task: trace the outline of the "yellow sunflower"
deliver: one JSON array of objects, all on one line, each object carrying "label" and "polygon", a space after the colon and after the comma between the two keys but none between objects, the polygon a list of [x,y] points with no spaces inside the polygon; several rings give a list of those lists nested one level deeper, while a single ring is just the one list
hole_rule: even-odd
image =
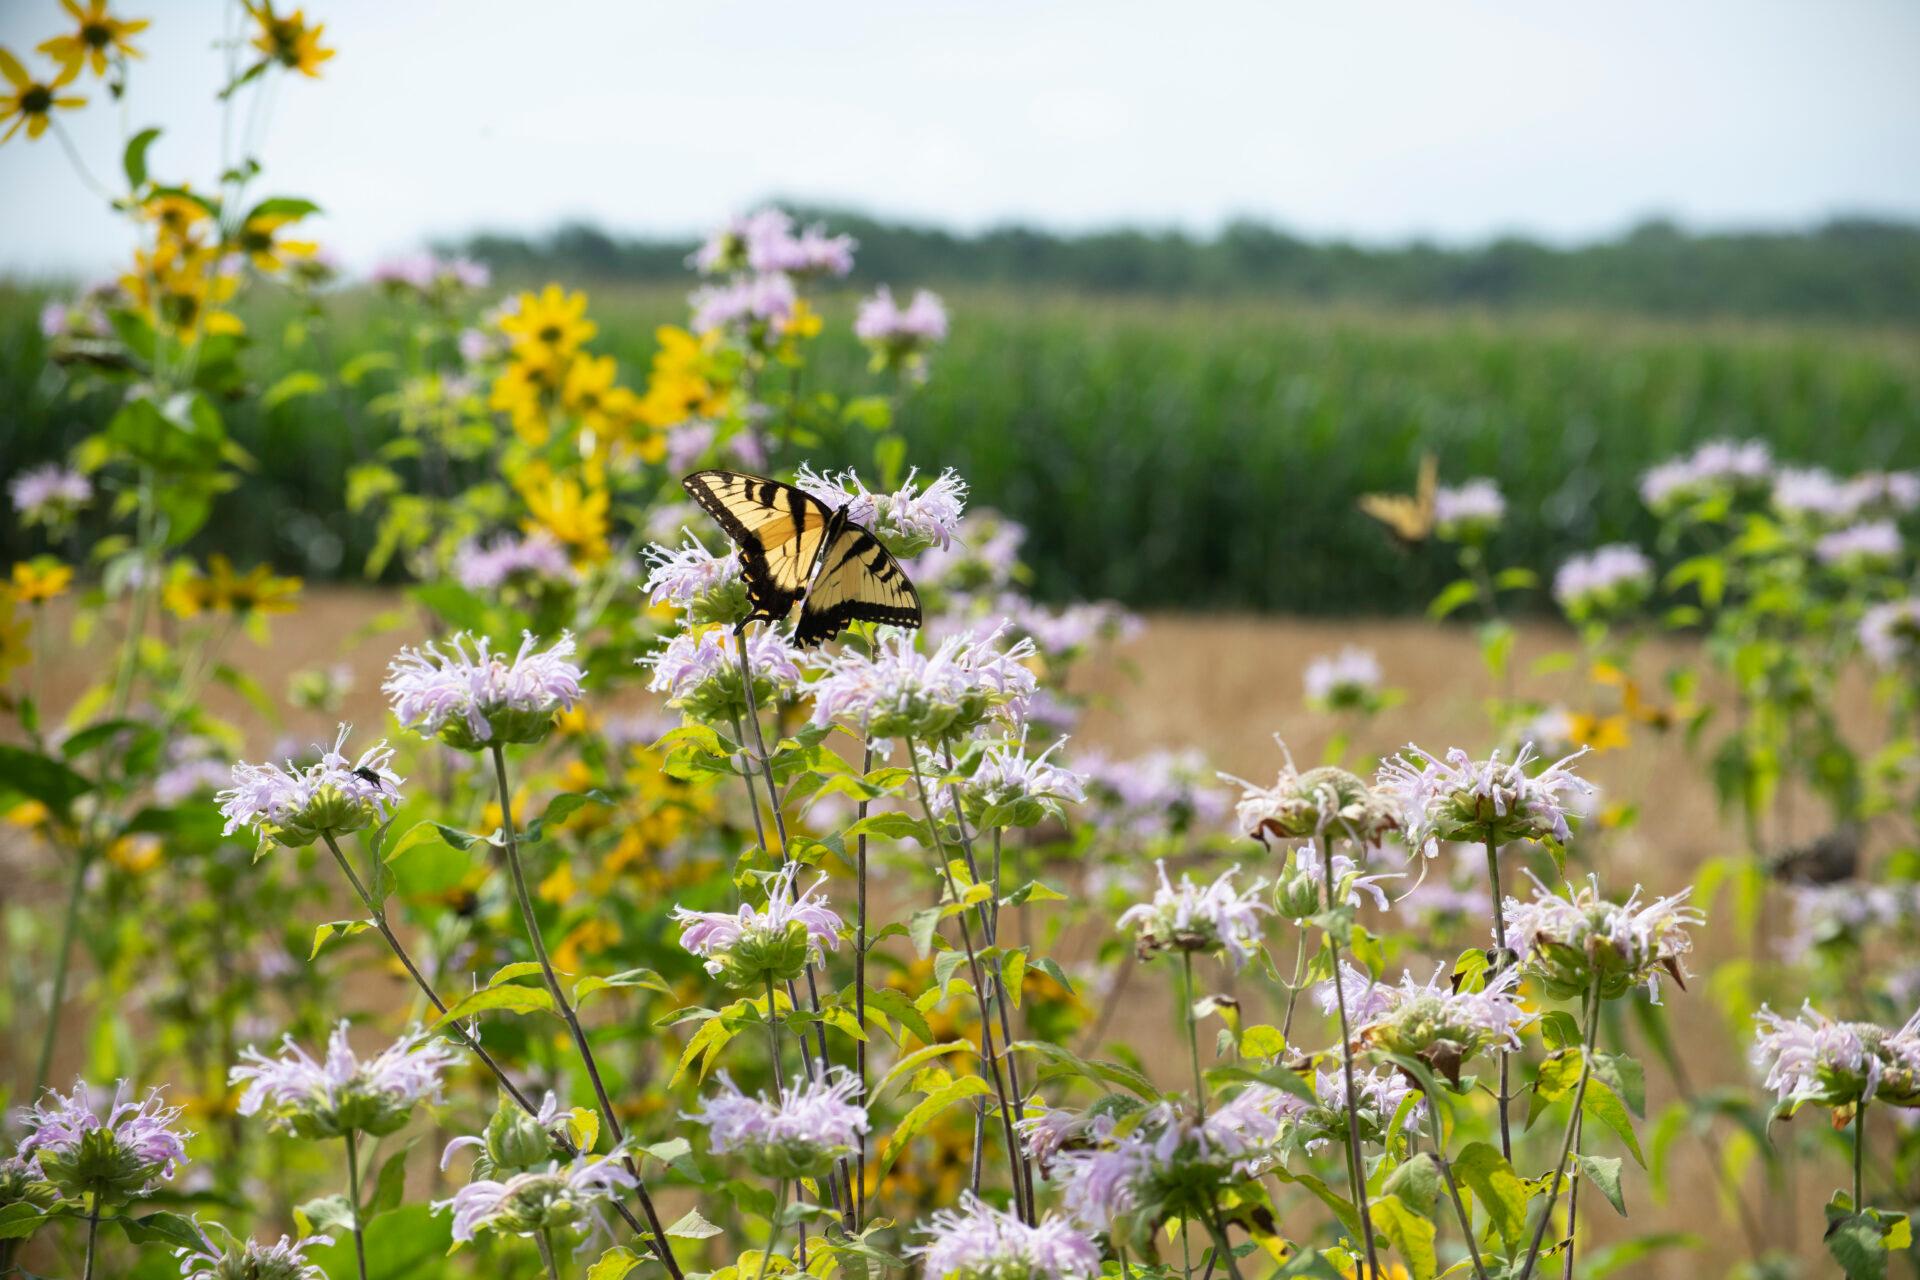
[{"label": "yellow sunflower", "polygon": [[111,56],[141,59],[142,55],[129,38],[150,26],[149,19],[121,20],[108,13],[108,0],[89,0],[85,8],[76,0],[61,0],[62,6],[78,25],[75,33],[52,38],[42,43],[38,49],[76,74],[83,66],[90,65],[94,75],[103,76],[107,73]]},{"label": "yellow sunflower", "polygon": [[557,284],[548,284],[541,293],[525,292],[519,294],[517,311],[501,319],[500,326],[509,339],[518,358],[527,363],[562,371],[573,355],[597,334],[597,325],[585,317],[588,300],[584,292],[566,292]]},{"label": "yellow sunflower", "polygon": [[46,555],[30,560],[17,563],[12,566],[12,593],[14,598],[23,603],[39,604],[64,594],[74,578],[74,569]]},{"label": "yellow sunflower", "polygon": [[307,25],[303,10],[297,9],[283,17],[274,12],[271,0],[245,5],[259,27],[252,44],[271,61],[312,78],[318,78],[320,65],[335,56],[335,50],[323,48],[319,40],[325,24]]},{"label": "yellow sunflower", "polygon": [[639,421],[658,430],[674,426],[694,417],[722,417],[727,407],[729,395],[712,373],[712,343],[683,329],[664,325],[655,331],[659,347],[652,359],[647,388],[638,408]]},{"label": "yellow sunflower", "polygon": [[78,63],[63,68],[51,81],[36,80],[10,51],[0,46],[0,74],[9,83],[10,92],[0,98],[0,123],[11,119],[12,123],[0,137],[0,143],[8,141],[24,126],[30,139],[38,139],[50,126],[54,109],[72,109],[85,105],[85,97],[59,95],[59,90],[75,78],[79,69]]},{"label": "yellow sunflower", "polygon": [[234,235],[232,247],[247,256],[258,270],[268,273],[276,272],[289,265],[292,259],[309,258],[318,251],[318,243],[309,241],[294,241],[278,238],[278,232],[305,216],[299,213],[260,213],[249,217]]},{"label": "yellow sunflower", "polygon": [[522,523],[528,533],[543,529],[573,551],[576,562],[591,562],[605,558],[610,552],[608,541],[610,496],[604,488],[583,484],[580,479],[555,473],[543,464],[525,468],[517,485],[532,517]]},{"label": "yellow sunflower", "polygon": [[155,224],[157,252],[181,252],[197,247],[199,234],[205,224],[210,224],[213,216],[208,206],[190,192],[188,187],[182,186],[178,190],[155,194],[141,204],[140,213],[143,218]]},{"label": "yellow sunflower", "polygon": [[150,253],[135,251],[135,269],[120,278],[122,286],[155,327],[168,330],[184,341],[203,331],[209,334],[237,334],[245,331],[238,317],[220,308],[235,295],[239,281],[218,253],[205,247],[162,245]]}]

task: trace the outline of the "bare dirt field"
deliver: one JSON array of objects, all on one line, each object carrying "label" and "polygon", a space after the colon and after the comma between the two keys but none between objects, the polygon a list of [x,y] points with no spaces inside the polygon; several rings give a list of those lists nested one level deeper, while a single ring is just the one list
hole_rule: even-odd
[{"label": "bare dirt field", "polygon": [[[1123,755],[1158,747],[1198,747],[1223,771],[1264,782],[1282,759],[1273,735],[1282,734],[1302,764],[1317,760],[1336,725],[1333,717],[1304,709],[1300,673],[1310,658],[1352,642],[1375,650],[1390,684],[1408,695],[1353,745],[1364,758],[1413,742],[1436,748],[1458,744],[1480,755],[1490,746],[1481,702],[1490,687],[1472,630],[1413,620],[1306,621],[1282,618],[1159,616],[1114,660],[1089,670],[1081,685],[1097,698],[1072,746]],[[1738,850],[1738,835],[1717,813],[1702,767],[1676,736],[1643,731],[1629,747],[1592,759],[1583,768],[1611,801],[1632,801],[1642,810],[1638,825],[1607,836],[1600,869],[1609,888],[1623,891],[1637,880],[1656,893],[1680,887],[1704,859]],[[356,682],[343,715],[369,729],[386,723],[378,688],[387,660],[399,644],[419,640],[410,621],[379,631],[374,620],[400,607],[395,596],[325,589],[311,594],[298,615],[276,619],[266,648],[241,640],[233,657],[278,701],[291,671],[345,662]],[[1706,1254],[1673,1253],[1634,1264],[1617,1274],[1653,1277],[1716,1276],[1748,1249],[1740,1231],[1713,1211],[1713,1181],[1700,1144],[1684,1140],[1675,1148],[1672,1201],[1662,1206],[1633,1205],[1635,1230],[1694,1231],[1713,1242]],[[1767,1243],[1819,1258],[1819,1204],[1844,1175],[1838,1167],[1802,1170],[1790,1211],[1778,1196],[1748,1188]],[[1695,1087],[1748,1080],[1741,1053],[1698,991],[1670,994]],[[1536,680],[1527,674],[1535,659],[1573,644],[1565,629],[1543,624],[1522,627],[1514,659],[1522,693],[1577,699],[1584,682],[1575,674]],[[47,706],[64,707],[105,660],[96,646],[67,648],[36,674]],[[1171,1006],[1158,998],[1131,999],[1110,1033],[1146,1045],[1170,1043]],[[331,721],[309,716],[269,727],[238,698],[221,691],[215,705],[255,734],[259,749],[283,732],[307,739],[330,734]],[[0,895],[30,902],[57,894],[51,880],[23,866],[19,848],[0,848]],[[1639,653],[1639,673],[1649,678],[1690,652],[1679,644],[1650,644]],[[1601,1243],[1618,1236],[1618,1220],[1602,1205],[1589,1215],[1583,1205],[1583,1223]],[[1674,1096],[1663,1070],[1648,1066],[1650,1117]],[[1703,963],[1746,941],[1709,927],[1703,940]],[[1850,687],[1845,701],[1860,723],[1873,723],[1867,690]],[[1806,828],[1781,834],[1800,839],[1815,834],[1819,816],[1803,805]],[[1645,1182],[1629,1177],[1628,1196],[1645,1200]],[[1154,996],[1155,975],[1133,987],[1143,997]],[[1248,845],[1250,871],[1260,852]]]}]

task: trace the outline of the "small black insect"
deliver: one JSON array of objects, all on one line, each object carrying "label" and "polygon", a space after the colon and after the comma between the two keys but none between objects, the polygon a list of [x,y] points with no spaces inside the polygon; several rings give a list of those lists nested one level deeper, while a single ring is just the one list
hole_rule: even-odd
[{"label": "small black insect", "polygon": [[380,775],[370,768],[362,766],[352,770],[353,774],[377,788],[385,789],[385,780]]}]

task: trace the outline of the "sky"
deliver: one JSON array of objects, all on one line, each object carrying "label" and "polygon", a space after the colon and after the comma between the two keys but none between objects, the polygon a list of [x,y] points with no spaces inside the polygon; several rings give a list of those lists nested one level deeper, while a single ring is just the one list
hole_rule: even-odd
[{"label": "sky", "polygon": [[[1706,228],[1801,226],[1842,211],[1920,219],[1920,10],[1911,0],[1615,0],[1607,5],[1359,0],[1310,4],[1265,0],[819,0],[803,5],[741,0],[303,0],[338,52],[318,82],[284,77],[262,119],[263,190],[310,197],[326,209],[319,236],[355,267],[469,229],[537,231],[580,218],[620,233],[689,234],[774,195],[969,230],[1014,220],[1068,231],[1127,224],[1205,232],[1241,215],[1301,232],[1384,244],[1419,237],[1460,244],[1516,231],[1563,244],[1608,236],[1656,213]],[[127,99],[130,127],[163,126],[150,161],[158,177],[208,188],[219,169],[222,4],[214,0],[113,0],[117,13],[153,17]],[[124,257],[130,239],[51,136],[0,146],[0,273],[35,276],[100,271]],[[75,147],[102,183],[118,176],[122,123],[95,83],[89,109],[67,117]],[[0,43],[21,56],[67,23],[55,0],[0,0]]]}]

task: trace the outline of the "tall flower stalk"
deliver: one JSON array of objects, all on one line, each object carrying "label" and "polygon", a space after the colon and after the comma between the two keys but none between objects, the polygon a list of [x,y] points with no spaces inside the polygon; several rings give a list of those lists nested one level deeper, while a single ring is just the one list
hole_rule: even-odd
[{"label": "tall flower stalk", "polygon": [[1340,1051],[1346,1098],[1346,1154],[1351,1190],[1358,1212],[1369,1276],[1381,1275],[1373,1236],[1369,1198],[1359,1133],[1358,1100],[1353,1062],[1352,1032],[1347,1005],[1340,945],[1333,916],[1336,911],[1336,875],[1330,839],[1322,835],[1315,838],[1322,857],[1326,910],[1330,918],[1323,932],[1333,979],[1332,984],[1340,1034]]}]

